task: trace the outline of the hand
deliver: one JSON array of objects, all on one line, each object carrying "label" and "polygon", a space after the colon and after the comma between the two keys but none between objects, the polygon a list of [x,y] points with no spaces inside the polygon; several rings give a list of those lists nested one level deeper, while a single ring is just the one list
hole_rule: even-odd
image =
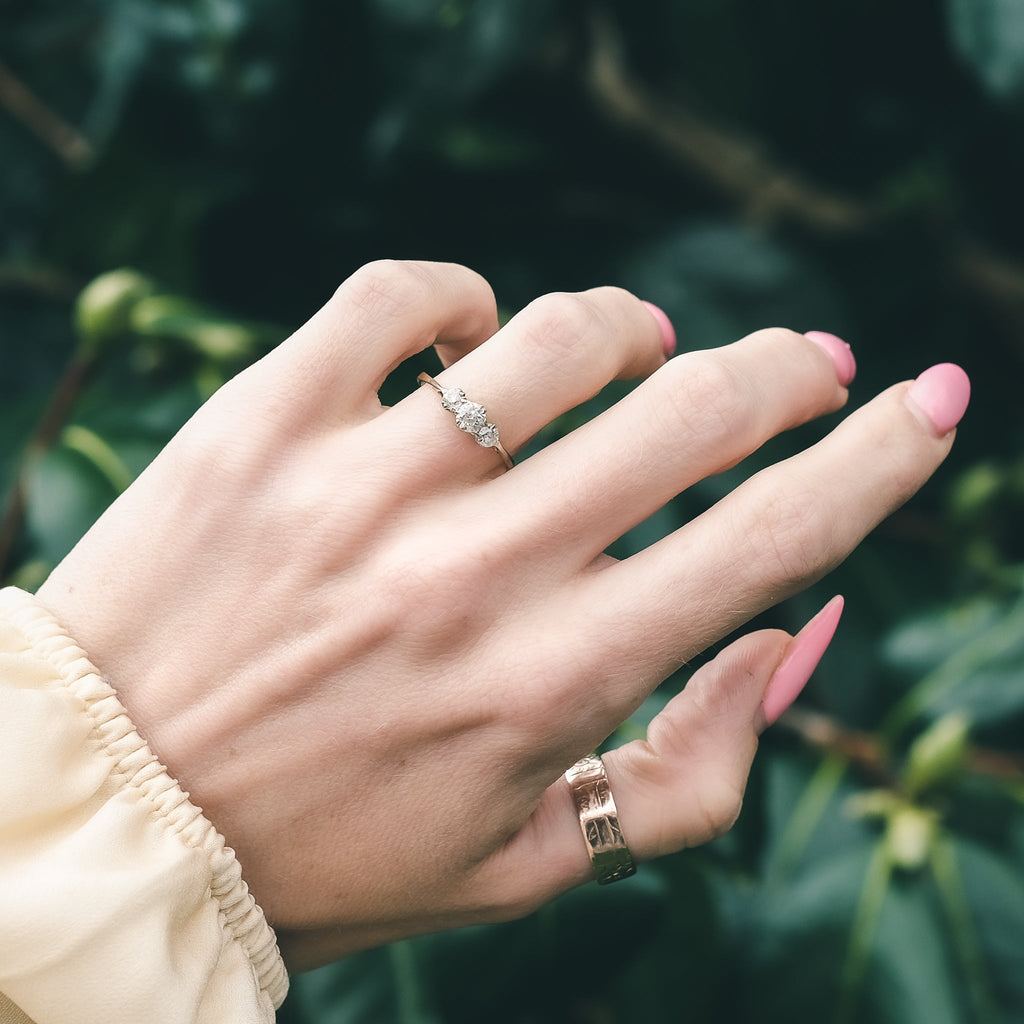
[{"label": "hand", "polygon": [[[875,524],[912,494],[944,458],[966,401],[966,379],[957,368],[939,368],[882,394],[812,448],[753,477],[706,514],[638,555],[617,563],[602,553],[612,541],[692,483],[739,461],[773,434],[843,405],[853,361],[836,339],[768,329],[725,348],[666,359],[670,333],[641,301],[615,288],[538,299],[499,331],[490,287],[471,271],[448,265],[381,263],[359,270],[295,336],[219,391],[56,570],[39,594],[116,687],[143,736],[229,840],[293,967],[304,967],[417,931],[520,915],[589,876],[589,863],[563,770],[599,744],[681,663],[839,562]],[[823,646],[820,622],[798,648],[777,630],[747,635],[706,666],[654,722],[647,741],[629,744],[605,758],[624,833],[638,861],[705,841],[727,829],[737,814],[759,731],[796,692]],[[422,387],[390,410],[381,408],[376,392],[390,369],[433,343],[448,369],[438,379],[484,405],[513,454],[548,421],[620,377],[648,378],[609,411],[507,472],[497,454],[461,432],[433,389]]]}]

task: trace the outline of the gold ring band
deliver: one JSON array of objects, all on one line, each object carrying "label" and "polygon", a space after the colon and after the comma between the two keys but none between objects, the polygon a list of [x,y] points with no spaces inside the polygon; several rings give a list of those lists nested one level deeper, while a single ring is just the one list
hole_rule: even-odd
[{"label": "gold ring band", "polygon": [[608,884],[630,877],[636,870],[631,854],[622,834],[615,805],[602,760],[595,754],[580,759],[565,773],[577,810],[581,827],[594,873],[598,884]]},{"label": "gold ring band", "polygon": [[461,389],[444,387],[428,374],[424,372],[417,376],[418,383],[427,385],[433,389],[441,396],[442,407],[454,414],[457,426],[462,430],[472,435],[482,447],[495,449],[508,469],[513,468],[513,460],[499,440],[498,428],[487,420],[486,408],[469,400]]}]

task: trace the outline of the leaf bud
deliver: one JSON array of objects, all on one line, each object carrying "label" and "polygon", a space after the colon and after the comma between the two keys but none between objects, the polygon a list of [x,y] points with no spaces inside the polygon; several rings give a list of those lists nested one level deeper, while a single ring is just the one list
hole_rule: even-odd
[{"label": "leaf bud", "polygon": [[88,357],[95,357],[107,346],[130,333],[132,312],[136,305],[155,290],[151,279],[134,270],[124,268],[102,274],[87,285],[79,295],[74,308],[74,321],[81,343],[82,354]]},{"label": "leaf bud", "polygon": [[905,805],[890,816],[885,837],[886,850],[892,863],[896,866],[905,870],[919,870],[929,858],[938,828],[938,819],[933,811],[909,805]]},{"label": "leaf bud", "polygon": [[904,791],[912,799],[943,786],[959,774],[966,760],[970,721],[963,712],[957,711],[948,714],[936,721],[917,738],[910,748],[906,761],[903,776]]}]

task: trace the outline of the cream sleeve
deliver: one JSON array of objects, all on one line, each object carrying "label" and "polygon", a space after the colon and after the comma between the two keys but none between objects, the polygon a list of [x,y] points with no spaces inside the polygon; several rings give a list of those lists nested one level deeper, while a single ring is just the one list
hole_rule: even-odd
[{"label": "cream sleeve", "polygon": [[146,745],[115,695],[83,653],[34,598],[16,589],[0,590],[0,1024],[264,1024],[272,1021],[289,985],[273,932],[247,889],[233,852]]}]

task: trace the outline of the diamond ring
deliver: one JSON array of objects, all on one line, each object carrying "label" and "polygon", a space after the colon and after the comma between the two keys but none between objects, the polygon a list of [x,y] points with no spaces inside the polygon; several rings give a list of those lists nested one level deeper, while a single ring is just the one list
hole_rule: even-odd
[{"label": "diamond ring", "polygon": [[462,430],[472,435],[481,447],[496,449],[507,468],[512,469],[513,460],[500,441],[498,428],[487,420],[486,408],[469,400],[461,389],[444,387],[428,374],[424,372],[418,375],[417,382],[431,386],[441,397],[442,408],[454,414],[457,426]]}]

